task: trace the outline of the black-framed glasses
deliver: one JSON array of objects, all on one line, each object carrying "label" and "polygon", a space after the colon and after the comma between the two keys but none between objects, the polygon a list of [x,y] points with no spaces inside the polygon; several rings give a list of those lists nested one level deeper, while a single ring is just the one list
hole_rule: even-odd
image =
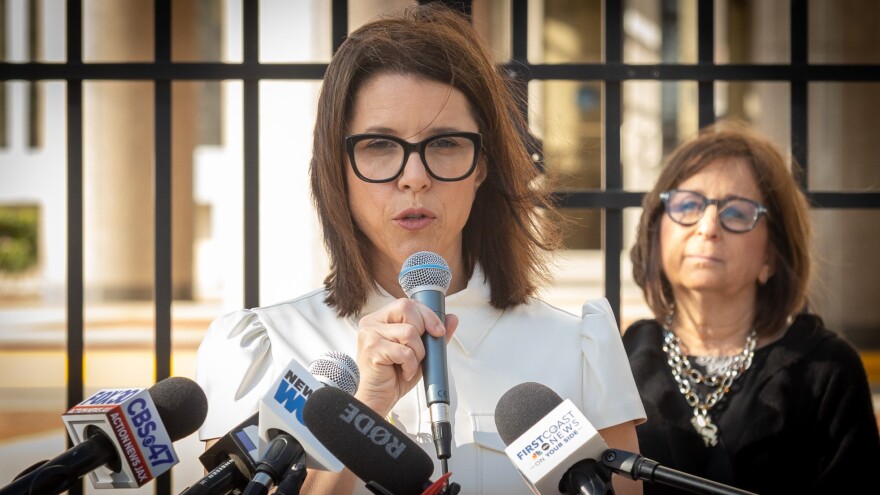
[{"label": "black-framed glasses", "polygon": [[383,134],[359,134],[347,136],[345,140],[347,152],[355,174],[363,181],[373,183],[381,183],[393,181],[401,175],[411,154],[417,151],[429,175],[436,180],[450,182],[462,180],[471,175],[475,169],[482,143],[482,135],[474,132],[450,132],[432,135],[417,143],[411,143],[396,136]]},{"label": "black-framed glasses", "polygon": [[744,233],[753,230],[761,216],[767,214],[767,208],[758,202],[745,198],[732,196],[721,199],[710,199],[697,192],[684,190],[671,190],[660,193],[660,198],[664,203],[666,211],[670,219],[681,225],[688,226],[696,224],[702,217],[708,205],[716,205],[718,217],[723,228],[733,233]]}]

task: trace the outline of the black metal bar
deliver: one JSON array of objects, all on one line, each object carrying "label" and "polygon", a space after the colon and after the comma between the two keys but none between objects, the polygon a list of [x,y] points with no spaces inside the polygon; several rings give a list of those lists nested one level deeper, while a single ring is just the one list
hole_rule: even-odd
[{"label": "black metal bar", "polygon": [[[172,263],[172,154],[171,149],[172,109],[171,80],[155,80],[154,85],[154,163],[154,318],[155,382],[170,377],[171,347]],[[170,0],[154,0],[154,58],[156,62],[171,62],[171,9]],[[171,495],[171,470],[155,479],[157,495]]]},{"label": "black metal bar", "polygon": [[243,64],[259,64],[260,58],[259,31],[259,2],[249,1],[242,2],[243,16]]},{"label": "black metal bar", "polygon": [[[605,100],[603,121],[604,135],[604,159],[603,190],[622,189],[623,179],[621,160],[622,88],[622,81],[606,81],[604,85]],[[603,227],[602,246],[605,264],[604,285],[605,295],[619,324],[620,320],[621,288],[620,257],[622,250],[622,212],[609,206],[603,202]],[[623,25],[623,14],[621,2],[606,0],[604,4],[604,41],[605,45],[604,58],[605,63],[622,63]]]},{"label": "black metal bar", "polygon": [[877,65],[822,65],[794,66],[787,64],[766,64],[760,65],[738,64],[708,65],[680,64],[627,64],[609,62],[602,64],[526,64],[531,79],[590,80],[620,81],[633,80],[678,81],[683,80],[705,81],[709,82],[717,80],[734,81],[838,81],[842,82],[865,81],[880,81],[880,70]]},{"label": "black metal bar", "polygon": [[[84,292],[83,213],[83,90],[82,81],[66,81],[67,169],[67,258],[66,301],[66,346],[67,366],[66,401],[68,409],[84,400]],[[66,54],[68,67],[82,63],[82,9],[81,0],[68,0],[66,19]],[[68,493],[72,495],[82,495],[84,491],[83,481],[72,484]],[[73,446],[71,439],[67,438],[68,449]]]},{"label": "black metal bar", "polygon": [[[791,150],[794,160],[801,165],[803,172],[797,179],[804,190],[808,188],[808,87],[807,81],[792,81],[790,85],[791,111]],[[796,67],[806,67],[808,63],[808,6],[806,0],[791,0],[791,66]]]},{"label": "black metal bar", "polygon": [[[172,213],[171,112],[171,81],[156,81],[154,85],[155,111],[155,137],[154,150],[155,156],[154,179],[154,299],[155,331],[154,339],[155,365],[155,381],[157,382],[171,376],[171,331],[172,279]],[[171,470],[157,478],[157,494],[162,495],[170,494],[171,486],[170,482]]]},{"label": "black metal bar", "polygon": [[[259,105],[260,97],[258,80],[245,80],[243,84],[243,114],[244,192],[244,221],[243,225],[244,239],[244,307],[255,307],[259,305],[260,278],[259,273],[259,158]],[[243,41],[245,45],[244,63],[258,64],[259,51],[259,2],[243,2],[244,16],[244,24]]]},{"label": "black metal bar", "polygon": [[256,62],[231,63],[213,62],[100,63],[90,63],[71,66],[62,64],[38,63],[6,63],[0,63],[0,80],[84,79],[107,80],[252,80],[275,79],[322,79],[327,67],[327,63],[277,64],[260,64]]},{"label": "black metal bar", "polygon": [[[172,127],[172,94],[170,81],[154,81],[154,129],[155,135],[154,150],[155,156],[154,181],[155,243],[154,278],[156,377],[157,382],[170,376],[171,334],[172,274]],[[171,55],[171,17],[170,0],[155,0],[155,60],[169,60]]]},{"label": "black metal bar", "polygon": [[875,209],[880,208],[880,192],[822,192],[810,191],[806,193],[812,206],[816,208],[831,209]]},{"label": "black metal bar", "polygon": [[[530,79],[527,67],[527,47],[528,13],[527,1],[521,0],[516,0],[512,3],[511,22],[511,62],[502,66],[508,76],[511,87],[517,98],[519,105],[519,110],[525,122],[528,122],[528,83]],[[523,134],[531,156],[540,158],[534,160],[538,167],[543,171],[543,144],[537,137],[533,136],[530,130],[526,129]]]},{"label": "black metal bar", "polygon": [[621,265],[620,260],[623,250],[623,211],[606,207],[603,211],[604,235],[602,240],[604,254],[605,272],[605,296],[609,302],[618,324],[621,322]]},{"label": "black metal bar", "polygon": [[[566,190],[554,192],[554,200],[556,205],[562,208],[597,208],[620,209],[640,207],[644,192],[605,189],[603,190]],[[812,206],[816,208],[831,209],[873,209],[880,208],[880,192],[820,191],[808,191],[806,194]]]},{"label": "black metal bar", "polygon": [[528,0],[513,0],[511,7],[511,26],[512,30],[511,43],[511,59],[519,64],[528,64]]},{"label": "black metal bar", "polygon": [[154,0],[154,62],[171,62],[171,7],[170,0]]},{"label": "black metal bar", "polygon": [[[625,64],[617,62],[585,64],[533,64],[518,62],[506,66],[529,75],[528,80],[572,80],[621,81],[636,80],[679,81],[683,80],[706,81],[852,82],[880,82],[880,66],[865,64],[843,64],[839,65],[819,64],[800,66],[785,64],[750,65],[746,64],[727,64],[710,66],[663,64]],[[321,80],[326,72],[327,63],[299,63],[279,64],[196,62],[164,63],[103,63],[69,64],[0,62],[0,80],[48,80],[52,79],[129,80],[282,80],[290,79]]]},{"label": "black metal bar", "polygon": [[[698,4],[698,66],[703,69],[714,64],[714,0],[700,0]],[[714,102],[714,80],[698,80],[698,124],[700,128],[710,125],[715,121]]]},{"label": "black metal bar", "polygon": [[332,0],[331,10],[331,30],[332,50],[334,54],[348,35],[348,0]]},{"label": "black metal bar", "polygon": [[618,190],[602,189],[604,190],[566,190],[554,192],[554,196],[555,204],[562,208],[600,208],[621,209],[640,206],[644,193],[640,192],[633,192]]}]

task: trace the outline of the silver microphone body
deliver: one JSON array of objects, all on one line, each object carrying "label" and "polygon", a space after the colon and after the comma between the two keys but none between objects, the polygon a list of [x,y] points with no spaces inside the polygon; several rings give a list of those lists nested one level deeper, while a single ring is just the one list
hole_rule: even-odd
[{"label": "silver microphone body", "polygon": [[[444,460],[451,457],[451,439],[452,433],[448,410],[450,401],[447,367],[446,338],[434,337],[425,332],[422,336],[422,341],[426,351],[421,366],[426,397],[431,419],[433,437],[438,459]],[[404,291],[411,300],[419,301],[433,311],[445,326],[445,297],[451,281],[451,272],[445,260],[440,256],[431,252],[423,251],[412,254],[406,261],[399,276],[399,282]]]}]

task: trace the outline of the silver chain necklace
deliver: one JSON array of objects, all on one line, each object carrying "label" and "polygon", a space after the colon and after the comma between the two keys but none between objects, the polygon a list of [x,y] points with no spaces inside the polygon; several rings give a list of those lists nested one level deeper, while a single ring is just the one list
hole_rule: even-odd
[{"label": "silver chain necklace", "polygon": [[[731,363],[720,373],[703,373],[693,368],[687,356],[682,352],[680,339],[670,330],[669,325],[671,318],[667,318],[667,324],[663,324],[664,342],[662,348],[668,357],[667,362],[677,383],[689,406],[694,407],[691,422],[695,430],[702,436],[707,447],[717,445],[718,427],[711,420],[709,410],[721,401],[724,396],[728,393],[733,382],[749,368],[752,362],[757,339],[755,329],[751,331],[741,352],[732,357]],[[699,383],[715,389],[702,398],[695,389]]]}]

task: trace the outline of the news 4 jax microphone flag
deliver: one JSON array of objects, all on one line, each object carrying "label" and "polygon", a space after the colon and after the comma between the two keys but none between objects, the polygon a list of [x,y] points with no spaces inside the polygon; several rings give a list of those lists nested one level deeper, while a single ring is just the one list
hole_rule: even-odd
[{"label": "news 4 jax microphone flag", "polygon": [[265,453],[270,442],[280,433],[285,433],[294,437],[302,446],[306,453],[306,468],[338,472],[345,466],[333,454],[316,439],[303,422],[303,409],[311,394],[325,385],[293,358],[259,403],[259,451],[261,456]]}]

